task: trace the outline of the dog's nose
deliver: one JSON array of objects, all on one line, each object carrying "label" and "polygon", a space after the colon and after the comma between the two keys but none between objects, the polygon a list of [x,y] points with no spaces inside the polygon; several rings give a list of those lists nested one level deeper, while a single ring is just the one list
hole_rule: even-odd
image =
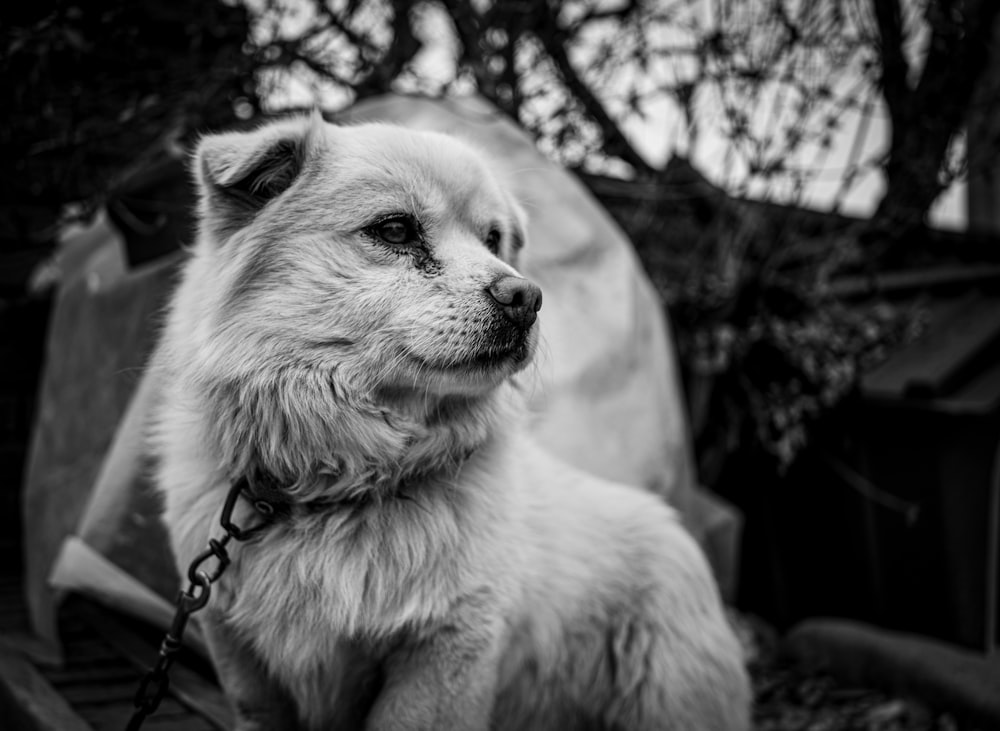
[{"label": "dog's nose", "polygon": [[506,317],[515,324],[527,330],[536,320],[536,314],[542,305],[542,293],[539,287],[524,278],[506,275],[497,279],[486,290]]}]

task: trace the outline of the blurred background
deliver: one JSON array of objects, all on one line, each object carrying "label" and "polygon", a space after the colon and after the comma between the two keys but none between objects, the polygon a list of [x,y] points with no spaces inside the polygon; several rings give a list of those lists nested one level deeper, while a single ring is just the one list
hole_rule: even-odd
[{"label": "blurred background", "polygon": [[[20,493],[36,409],[53,298],[88,248],[79,235],[98,220],[117,230],[130,268],[167,256],[191,238],[186,149],[199,133],[298,109],[340,110],[387,92],[439,97],[479,94],[531,135],[541,153],[573,173],[627,234],[670,322],[699,482],[742,515],[734,608],[781,636],[812,617],[835,616],[933,640],[986,660],[997,655],[1000,416],[1000,4],[991,0],[297,0],[38,1],[5,5],[0,26],[0,157],[0,514],[2,563],[14,581],[24,559]],[[919,728],[948,728],[938,715]]]}]

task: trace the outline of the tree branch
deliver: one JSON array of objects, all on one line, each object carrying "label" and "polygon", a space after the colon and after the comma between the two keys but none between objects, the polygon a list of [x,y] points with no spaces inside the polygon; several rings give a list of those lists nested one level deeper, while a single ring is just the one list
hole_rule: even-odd
[{"label": "tree branch", "polygon": [[488,72],[480,44],[484,35],[484,18],[470,3],[463,0],[442,0],[454,24],[461,47],[459,63],[469,67],[475,78],[478,91],[492,101],[498,103],[495,82]]},{"label": "tree branch", "polygon": [[655,177],[660,172],[651,166],[630,143],[616,122],[611,118],[603,104],[579,75],[569,60],[566,50],[566,32],[558,26],[558,21],[548,3],[539,3],[536,8],[539,18],[536,28],[535,36],[545,49],[571,94],[583,107],[585,112],[600,128],[604,141],[604,150],[609,154],[617,157],[630,165],[641,175]]},{"label": "tree branch", "polygon": [[904,123],[906,102],[909,92],[907,81],[909,73],[909,67],[903,52],[903,32],[901,11],[898,0],[873,0],[874,10],[880,37],[877,46],[881,64],[881,74],[879,84],[893,123]]},{"label": "tree branch", "polygon": [[[892,232],[896,238],[921,222],[942,188],[940,175],[952,139],[966,121],[966,115],[978,81],[986,65],[994,25],[1000,6],[993,0],[968,0],[956,7],[948,0],[934,0],[927,10],[931,33],[927,55],[919,81],[912,89],[897,77],[900,71],[897,53],[883,41],[884,78],[893,79],[884,85],[883,92],[891,114],[892,138],[886,168],[887,190],[876,212],[875,223],[882,231]],[[891,34],[897,30],[889,17],[885,22],[885,32]],[[887,1],[895,4],[896,0],[876,0],[876,10]],[[896,47],[901,55],[901,46],[898,41]]]},{"label": "tree branch", "polygon": [[393,38],[379,60],[371,64],[371,70],[354,88],[359,99],[388,91],[392,83],[403,71],[421,49],[422,43],[414,34],[410,16],[410,12],[413,6],[413,0],[394,0],[393,5],[393,15],[392,24]]}]

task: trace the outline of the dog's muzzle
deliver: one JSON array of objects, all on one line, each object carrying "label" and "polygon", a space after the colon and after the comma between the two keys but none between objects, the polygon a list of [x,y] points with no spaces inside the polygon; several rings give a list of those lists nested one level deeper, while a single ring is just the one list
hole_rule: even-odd
[{"label": "dog's muzzle", "polygon": [[497,279],[487,288],[487,292],[494,303],[506,319],[518,327],[525,330],[529,329],[535,321],[542,302],[542,292],[538,286],[526,279],[510,275],[506,275]]}]

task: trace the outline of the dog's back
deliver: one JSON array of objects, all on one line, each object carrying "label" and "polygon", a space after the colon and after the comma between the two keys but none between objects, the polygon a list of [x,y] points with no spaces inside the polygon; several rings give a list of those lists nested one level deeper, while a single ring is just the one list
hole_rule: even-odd
[{"label": "dog's back", "polygon": [[562,463],[521,439],[515,459],[523,473],[525,513],[520,527],[527,586],[521,619],[514,632],[505,669],[507,685],[499,698],[499,729],[589,728],[734,730],[747,728],[751,694],[740,647],[722,612],[717,590],[703,555],[672,510],[656,496],[632,487],[606,482]]}]

